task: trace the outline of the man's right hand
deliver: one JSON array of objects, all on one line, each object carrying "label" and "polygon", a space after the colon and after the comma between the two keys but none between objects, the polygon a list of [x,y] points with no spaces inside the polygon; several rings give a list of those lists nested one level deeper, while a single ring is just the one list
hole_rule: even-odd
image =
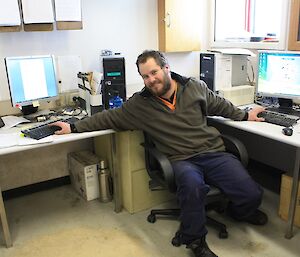
[{"label": "man's right hand", "polygon": [[248,112],[248,121],[264,121],[264,118],[258,117],[257,115],[262,112],[265,111],[265,108],[261,106],[257,106],[253,108]]},{"label": "man's right hand", "polygon": [[72,133],[71,132],[70,124],[65,122],[60,121],[56,121],[58,122],[51,123],[47,126],[58,126],[62,129],[61,130],[57,130],[55,133],[56,135],[60,135]]}]

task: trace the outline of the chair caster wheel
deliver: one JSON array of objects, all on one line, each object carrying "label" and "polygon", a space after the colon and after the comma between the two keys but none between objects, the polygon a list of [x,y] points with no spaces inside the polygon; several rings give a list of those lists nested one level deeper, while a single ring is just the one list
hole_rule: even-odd
[{"label": "chair caster wheel", "polygon": [[150,223],[155,223],[156,221],[156,216],[154,214],[150,214],[149,216],[148,214],[147,221]]},{"label": "chair caster wheel", "polygon": [[228,233],[225,229],[225,231],[220,231],[219,233],[219,237],[220,239],[224,239],[228,238]]},{"label": "chair caster wheel", "polygon": [[177,247],[181,246],[182,242],[181,244],[181,233],[179,231],[181,230],[177,231],[174,237],[173,237],[171,242],[173,246]]},{"label": "chair caster wheel", "polygon": [[180,239],[175,236],[172,240],[171,242],[173,246],[177,247],[181,246],[181,244]]}]

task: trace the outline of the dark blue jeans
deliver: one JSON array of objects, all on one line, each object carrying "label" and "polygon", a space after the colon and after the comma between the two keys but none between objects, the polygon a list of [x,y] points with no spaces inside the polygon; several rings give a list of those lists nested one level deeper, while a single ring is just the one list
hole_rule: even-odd
[{"label": "dark blue jeans", "polygon": [[241,219],[245,218],[253,213],[259,206],[261,202],[263,191],[259,185],[251,178],[246,170],[237,158],[237,157],[229,153],[223,152],[211,153],[201,154],[186,160],[172,162],[177,186],[177,197],[181,211],[180,219],[181,223],[180,231],[182,236],[182,243],[188,244],[195,240],[207,234],[207,230],[205,227],[206,218],[204,201],[210,188],[208,184],[213,185],[221,189],[226,195],[230,201],[229,210],[232,216]]}]

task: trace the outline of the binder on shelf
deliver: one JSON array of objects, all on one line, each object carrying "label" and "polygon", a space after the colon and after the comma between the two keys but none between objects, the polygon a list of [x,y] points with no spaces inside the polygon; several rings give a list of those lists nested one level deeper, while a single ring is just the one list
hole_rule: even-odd
[{"label": "binder on shelf", "polygon": [[51,31],[55,28],[54,27],[52,23],[44,23],[46,24],[41,23],[39,24],[26,24],[22,25],[24,26],[24,31],[28,32],[29,31]]},{"label": "binder on shelf", "polygon": [[56,26],[57,30],[73,30],[82,29],[83,27],[82,19],[81,6],[81,0],[55,0],[54,2],[55,6],[55,10]]},{"label": "binder on shelf", "polygon": [[17,32],[21,31],[21,25],[17,25],[19,26],[0,26],[0,32]]},{"label": "binder on shelf", "polygon": [[9,32],[20,31],[21,29],[21,21],[18,0],[0,0],[1,9],[0,10],[0,32]]},{"label": "binder on shelf", "polygon": [[56,24],[56,29],[59,30],[79,30],[83,28],[83,24],[82,21],[57,21]]},{"label": "binder on shelf", "polygon": [[21,0],[23,16],[24,27],[24,31],[53,31],[54,16],[52,2],[52,0]]}]

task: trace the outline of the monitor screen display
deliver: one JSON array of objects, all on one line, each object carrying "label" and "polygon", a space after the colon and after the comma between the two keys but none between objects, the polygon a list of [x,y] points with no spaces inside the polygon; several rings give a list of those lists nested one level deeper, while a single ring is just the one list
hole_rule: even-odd
[{"label": "monitor screen display", "polygon": [[258,62],[257,83],[256,92],[258,96],[276,97],[278,98],[291,99],[300,98],[300,52],[282,51],[259,51],[258,58]]},{"label": "monitor screen display", "polygon": [[58,88],[56,76],[55,66],[55,62],[54,57],[50,55],[44,56],[36,56],[14,57],[6,57],[5,62],[12,105],[15,107],[20,107],[30,105],[35,101],[41,100],[45,100],[47,101],[55,99],[58,95]]}]

